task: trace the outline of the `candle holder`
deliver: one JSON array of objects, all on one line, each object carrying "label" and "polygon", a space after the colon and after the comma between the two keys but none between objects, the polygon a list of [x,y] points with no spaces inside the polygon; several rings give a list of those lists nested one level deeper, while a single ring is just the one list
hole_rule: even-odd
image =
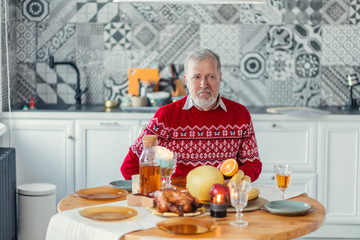
[{"label": "candle holder", "polygon": [[228,204],[227,205],[228,199],[227,201],[227,196],[222,194],[215,194],[217,195],[210,196],[210,213],[212,217],[226,217]]}]

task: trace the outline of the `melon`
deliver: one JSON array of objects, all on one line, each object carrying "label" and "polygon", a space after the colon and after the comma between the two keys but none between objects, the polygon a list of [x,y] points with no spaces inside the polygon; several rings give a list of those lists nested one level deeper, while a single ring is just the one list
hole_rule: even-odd
[{"label": "melon", "polygon": [[220,170],[215,167],[208,165],[203,165],[205,166],[200,166],[194,169],[189,172],[186,178],[186,187],[192,196],[196,197],[201,201],[206,201],[206,202],[210,200],[209,192],[211,187],[216,183],[222,184],[224,183],[224,179],[223,175],[220,171]]}]

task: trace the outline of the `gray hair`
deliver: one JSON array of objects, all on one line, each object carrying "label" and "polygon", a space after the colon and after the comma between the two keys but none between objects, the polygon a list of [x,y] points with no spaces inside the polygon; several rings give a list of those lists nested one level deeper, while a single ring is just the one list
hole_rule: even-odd
[{"label": "gray hair", "polygon": [[221,64],[220,59],[218,55],[212,51],[208,49],[197,49],[193,51],[186,57],[184,65],[184,71],[186,75],[188,68],[188,66],[190,61],[198,61],[206,59],[211,59],[211,58],[216,60],[217,64],[218,71],[221,72]]}]

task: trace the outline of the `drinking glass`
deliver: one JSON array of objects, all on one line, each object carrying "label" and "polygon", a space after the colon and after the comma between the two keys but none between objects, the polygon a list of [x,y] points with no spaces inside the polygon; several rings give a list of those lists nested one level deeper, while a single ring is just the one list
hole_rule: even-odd
[{"label": "drinking glass", "polygon": [[286,196],[285,192],[286,190],[290,185],[291,177],[293,166],[294,165],[288,164],[275,164],[274,166],[274,170],[276,182],[276,184],[281,191],[281,200],[285,200],[285,196]]},{"label": "drinking glass", "polygon": [[175,153],[173,153],[173,158],[171,159],[160,159],[161,172],[162,182],[162,189],[168,188],[172,188],[171,183],[171,177],[175,171],[177,162],[177,154]]},{"label": "drinking glass", "polygon": [[251,185],[249,181],[230,181],[229,184],[230,196],[231,204],[236,210],[236,220],[229,223],[232,225],[237,226],[247,226],[249,222],[242,220],[243,214],[243,210],[246,206],[248,202],[248,198],[249,192],[251,189]]}]

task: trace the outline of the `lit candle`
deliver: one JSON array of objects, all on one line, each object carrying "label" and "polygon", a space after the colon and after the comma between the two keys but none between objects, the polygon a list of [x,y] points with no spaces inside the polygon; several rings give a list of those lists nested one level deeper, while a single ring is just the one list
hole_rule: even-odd
[{"label": "lit candle", "polygon": [[213,196],[211,196],[210,203],[210,212],[212,217],[226,217],[227,213],[227,199],[225,195],[221,194],[217,194]]}]

